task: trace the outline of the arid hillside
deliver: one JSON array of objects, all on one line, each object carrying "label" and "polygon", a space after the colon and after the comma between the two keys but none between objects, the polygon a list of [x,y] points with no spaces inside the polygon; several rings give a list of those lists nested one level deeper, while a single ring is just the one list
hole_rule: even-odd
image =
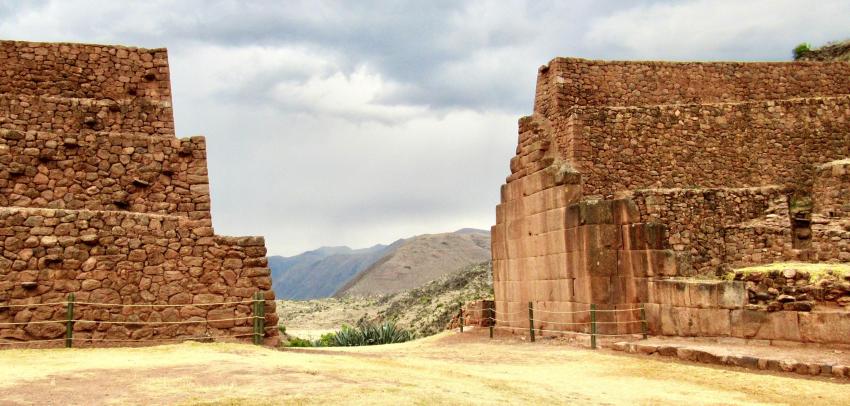
[{"label": "arid hillside", "polygon": [[490,260],[490,234],[486,231],[466,229],[451,233],[423,235],[409,239],[368,268],[360,273],[336,292],[335,297],[352,296],[370,296],[391,294],[418,287],[428,282],[472,264]]},{"label": "arid hillside", "polygon": [[269,266],[272,270],[273,288],[277,298],[283,299],[300,300],[328,297],[334,294],[337,290],[360,272],[366,269],[394,249],[400,242],[389,246],[379,244],[369,248],[354,250],[348,247],[324,247],[290,257],[273,256],[269,258]]},{"label": "arid hillside", "polygon": [[480,299],[489,299],[493,298],[492,283],[492,271],[489,263],[482,263],[468,266],[458,271],[449,273],[435,280],[416,288],[385,296],[329,298],[301,301],[278,300],[278,311],[281,316],[280,324],[286,328],[287,334],[301,338],[312,340],[318,339],[321,334],[337,330],[343,325],[355,325],[360,321],[392,321],[422,337],[434,334],[443,330],[453,315],[457,313],[460,303]]}]

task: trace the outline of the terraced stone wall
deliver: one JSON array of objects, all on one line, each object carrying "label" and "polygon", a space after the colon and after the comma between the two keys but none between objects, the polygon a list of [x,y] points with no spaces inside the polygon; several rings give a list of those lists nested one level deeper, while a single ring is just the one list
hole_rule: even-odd
[{"label": "terraced stone wall", "polygon": [[[0,339],[32,340],[65,337],[65,306],[22,308],[15,305],[63,302],[69,293],[75,293],[77,301],[107,304],[158,304],[181,305],[250,301],[257,290],[269,291],[271,284],[263,238],[257,237],[240,238],[215,236],[208,222],[180,217],[106,211],[3,208],[0,212],[0,230],[4,253],[0,262]],[[84,342],[87,338],[128,339],[172,338],[182,336],[251,334],[251,303],[241,303],[221,306],[188,306],[175,308],[78,306],[76,318],[89,321],[74,325],[78,342]],[[204,320],[242,319],[206,324],[169,325],[113,324],[126,321],[149,322],[162,321],[166,322]],[[268,310],[266,320],[270,330],[275,330],[277,321],[272,295],[266,303]],[[59,323],[28,323],[59,319]],[[16,326],[2,326],[4,322],[24,323]]]},{"label": "terraced stone wall", "polygon": [[850,95],[850,64],[843,62],[814,62],[778,63],[621,61],[601,61],[572,58],[556,58],[539,69],[534,112],[549,117],[566,114],[574,106],[602,106],[615,107],[657,105],[730,103]]},{"label": "terraced stone wall", "polygon": [[97,210],[127,210],[131,212],[180,215],[193,219],[210,219],[210,202],[206,160],[205,140],[202,136],[185,139],[125,135],[118,133],[60,134],[49,132],[22,132],[11,130],[0,130],[0,206],[35,207]]}]

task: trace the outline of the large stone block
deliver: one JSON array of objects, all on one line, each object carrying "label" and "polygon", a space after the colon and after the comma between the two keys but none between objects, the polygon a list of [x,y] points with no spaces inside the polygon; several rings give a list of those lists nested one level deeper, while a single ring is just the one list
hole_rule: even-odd
[{"label": "large stone block", "polygon": [[617,274],[618,264],[618,253],[616,250],[602,249],[588,249],[583,251],[578,252],[581,258],[580,266],[584,268],[583,272],[591,276],[612,276]]},{"label": "large stone block", "polygon": [[624,199],[616,199],[612,201],[613,219],[615,224],[622,225],[637,223],[641,221],[639,209],[633,200],[629,198]]},{"label": "large stone block", "polygon": [[657,223],[638,223],[622,225],[622,229],[623,249],[628,250],[659,250],[664,248],[665,236],[665,229],[664,225]]},{"label": "large stone block", "polygon": [[731,310],[731,322],[732,334],[734,337],[773,340],[801,341],[802,337],[801,335],[797,312],[789,311],[768,312],[757,310]]},{"label": "large stone block", "polygon": [[589,250],[597,248],[602,248],[612,250],[617,250],[622,249],[622,234],[619,226],[611,224],[591,224],[577,227],[580,244],[579,250]]},{"label": "large stone block", "polygon": [[800,334],[804,342],[819,343],[850,344],[850,313],[843,311],[816,311],[812,312],[798,312]]},{"label": "large stone block", "polygon": [[568,206],[567,221],[568,227],[589,224],[614,224],[614,219],[612,201],[608,200],[584,200]]}]

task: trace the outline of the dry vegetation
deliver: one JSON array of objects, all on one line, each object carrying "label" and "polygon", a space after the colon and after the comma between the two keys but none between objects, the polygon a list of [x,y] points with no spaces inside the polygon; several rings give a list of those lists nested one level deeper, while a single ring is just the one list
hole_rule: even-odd
[{"label": "dry vegetation", "polygon": [[354,325],[361,321],[392,321],[422,337],[442,331],[457,311],[459,303],[485,298],[493,298],[492,273],[489,262],[470,266],[419,287],[395,294],[381,297],[353,297],[320,299],[305,301],[279,301],[277,310],[281,325],[285,326],[287,334],[301,338],[315,340],[325,333],[338,330],[343,324]]},{"label": "dry vegetation", "polygon": [[829,381],[769,375],[582,349],[543,342],[532,344],[502,337],[489,342],[485,334],[447,333],[403,344],[356,348],[306,349],[281,351],[240,344],[205,344],[191,343],[145,348],[25,350],[0,351],[0,404],[129,404],[248,405],[358,403],[381,404],[486,404],[509,403],[540,404],[604,404],[613,405],[662,404],[763,405],[767,404],[832,405],[846,404],[847,385]]},{"label": "dry vegetation", "polygon": [[[786,262],[769,264],[742,268],[734,270],[745,274],[761,272],[782,271],[788,269],[792,269],[796,271],[803,271],[808,273],[812,282],[817,281],[827,275],[833,275],[842,277],[850,274],[850,264],[816,263]],[[730,273],[730,278],[735,273]]]}]

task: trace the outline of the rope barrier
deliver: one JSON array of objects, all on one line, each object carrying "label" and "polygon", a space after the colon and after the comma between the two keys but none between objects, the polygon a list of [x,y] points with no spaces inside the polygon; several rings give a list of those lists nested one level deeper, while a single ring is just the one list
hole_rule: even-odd
[{"label": "rope barrier", "polygon": [[78,305],[84,305],[106,307],[156,307],[160,308],[175,307],[181,307],[192,306],[196,307],[203,306],[229,305],[234,304],[240,304],[253,303],[253,300],[245,300],[243,301],[222,302],[210,303],[184,304],[113,304],[105,303],[83,302],[74,302]]},{"label": "rope barrier", "polygon": [[22,304],[16,304],[0,303],[0,308],[8,307],[6,308],[30,307],[53,306],[60,305],[64,306],[67,305],[67,302],[56,302],[52,303],[44,303]]},{"label": "rope barrier", "polygon": [[590,310],[572,311],[549,311],[537,308],[534,309],[535,312],[539,312],[553,314],[575,314],[590,313]]},{"label": "rope barrier", "polygon": [[161,321],[157,322],[141,321],[103,321],[79,319],[55,321],[38,321],[26,322],[4,323],[0,322],[0,326],[9,325],[47,324],[52,323],[82,322],[88,322],[104,324],[123,325],[151,325],[174,324],[195,324],[215,322],[226,321],[232,321],[256,319],[261,318],[257,316],[248,316],[244,317],[219,319],[190,320],[188,321]]},{"label": "rope barrier", "polygon": [[[252,332],[247,334],[228,335],[206,336],[194,336],[175,338],[161,338],[139,339],[117,339],[95,338],[72,338],[71,341],[86,342],[134,342],[139,343],[154,342],[177,341],[198,340],[226,338],[236,338],[253,336]],[[33,343],[66,341],[66,338],[61,338],[59,339],[46,339],[10,342],[0,342],[0,345],[24,345]]]}]

